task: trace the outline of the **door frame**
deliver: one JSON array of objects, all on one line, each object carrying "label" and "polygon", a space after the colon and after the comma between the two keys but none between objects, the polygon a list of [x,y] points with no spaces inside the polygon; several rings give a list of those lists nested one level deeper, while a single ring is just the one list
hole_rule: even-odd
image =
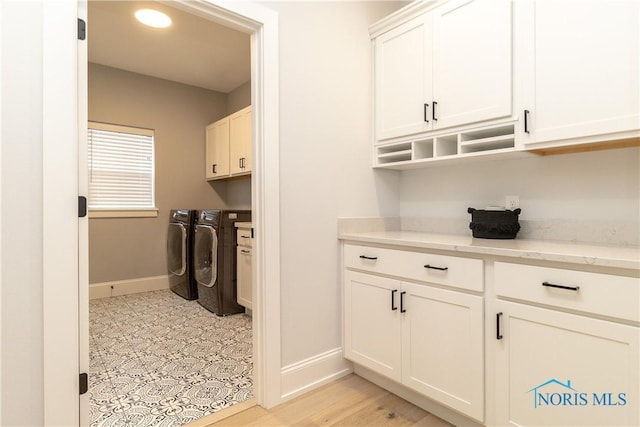
[{"label": "door frame", "polygon": [[[43,205],[43,288],[44,425],[88,425],[88,394],[79,399],[78,372],[88,372],[88,222],[87,218],[77,219],[77,195],[86,195],[87,182],[86,163],[82,158],[86,152],[87,88],[87,70],[86,41],[77,41],[76,18],[86,19],[86,0],[67,0],[53,3],[43,2]],[[255,255],[254,260],[254,392],[258,404],[268,408],[281,402],[280,289],[279,108],[279,58],[278,13],[256,3],[213,0],[174,0],[165,3],[251,35],[253,130],[253,148],[252,201]]]}]

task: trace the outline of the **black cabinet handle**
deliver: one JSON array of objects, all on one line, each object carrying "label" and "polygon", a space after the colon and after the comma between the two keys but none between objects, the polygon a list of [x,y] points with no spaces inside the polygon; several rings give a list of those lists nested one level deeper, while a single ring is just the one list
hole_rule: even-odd
[{"label": "black cabinet handle", "polygon": [[432,114],[432,118],[435,122],[436,121],[438,120],[436,116],[436,110],[437,102],[435,101],[433,101]]},{"label": "black cabinet handle", "polygon": [[430,121],[427,118],[427,113],[429,105],[425,103],[424,105],[424,109],[423,113],[424,117],[424,122],[428,123]]},{"label": "black cabinet handle", "polygon": [[496,314],[496,338],[497,340],[501,340],[503,337],[503,335],[501,333],[500,327],[501,317],[503,314],[504,313],[500,312]]},{"label": "black cabinet handle", "polygon": [[528,126],[528,119],[530,112],[529,110],[524,110],[524,132],[526,133],[530,133]]},{"label": "black cabinet handle", "polygon": [[379,258],[375,257],[369,257],[364,255],[360,255],[359,258],[369,260],[376,260]]},{"label": "black cabinet handle", "polygon": [[252,252],[248,250],[241,249],[241,253],[245,254],[249,254]]},{"label": "black cabinet handle", "polygon": [[217,166],[217,164],[213,164],[212,167],[212,173],[214,173],[214,174],[218,172],[216,172]]},{"label": "black cabinet handle", "polygon": [[430,265],[426,264],[428,265],[424,265],[424,268],[438,270],[443,271],[447,271],[448,269],[448,267],[439,267]]},{"label": "black cabinet handle", "polygon": [[542,282],[542,286],[554,288],[569,290],[578,292],[580,288],[579,286],[568,286],[555,284],[547,282]]},{"label": "black cabinet handle", "polygon": [[404,291],[400,293],[400,312],[402,313],[406,312],[405,308],[404,307],[404,295],[407,293]]},{"label": "black cabinet handle", "polygon": [[398,291],[399,290],[395,289],[391,291],[391,310],[393,311],[398,309],[398,308],[395,304],[395,295]]}]

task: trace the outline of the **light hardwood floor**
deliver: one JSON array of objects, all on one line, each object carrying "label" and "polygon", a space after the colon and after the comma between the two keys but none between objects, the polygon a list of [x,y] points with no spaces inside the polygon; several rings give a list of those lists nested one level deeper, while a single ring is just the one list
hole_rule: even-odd
[{"label": "light hardwood floor", "polygon": [[269,410],[256,406],[245,409],[236,414],[210,424],[200,424],[208,427],[259,426],[340,426],[366,427],[373,426],[421,426],[448,427],[450,424],[358,376],[351,374]]}]

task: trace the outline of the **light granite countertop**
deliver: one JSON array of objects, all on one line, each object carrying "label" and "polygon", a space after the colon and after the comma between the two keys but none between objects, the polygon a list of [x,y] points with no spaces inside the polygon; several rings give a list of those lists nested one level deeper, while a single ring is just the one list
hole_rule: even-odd
[{"label": "light granite countertop", "polygon": [[405,231],[376,231],[372,232],[343,232],[338,235],[339,239],[355,243],[369,243],[428,249],[452,251],[464,253],[500,256],[525,259],[550,261],[634,270],[640,270],[640,248],[582,244],[554,241],[543,241],[511,239],[506,240],[494,239],[480,239],[467,236]]}]

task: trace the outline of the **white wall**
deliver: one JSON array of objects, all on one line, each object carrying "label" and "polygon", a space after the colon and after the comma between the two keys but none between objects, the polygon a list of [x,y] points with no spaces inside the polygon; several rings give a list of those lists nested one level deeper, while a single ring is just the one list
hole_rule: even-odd
[{"label": "white wall", "polygon": [[[2,425],[43,425],[43,311],[42,200],[42,136],[42,6],[41,2],[4,1],[2,5],[1,39],[2,89],[2,153],[1,157],[2,229],[2,290],[1,305],[2,345],[1,369],[2,393]],[[24,31],[24,22],[29,22],[29,31]]]},{"label": "white wall", "polygon": [[[634,224],[636,227],[624,227],[625,231],[636,228],[640,218],[640,148],[629,148],[591,152],[484,162],[469,162],[460,165],[401,172],[400,215],[404,217],[468,218],[467,207],[482,208],[489,205],[504,205],[504,195],[520,195],[521,216],[521,220],[540,221],[558,220],[558,226],[569,221],[582,221],[596,226],[614,222],[621,224]],[[589,241],[589,234],[594,231],[585,229],[582,236],[577,236],[577,240]],[[623,241],[637,241],[639,236],[618,236]]]},{"label": "white wall", "polygon": [[403,5],[397,2],[266,2],[265,6],[278,10],[280,33],[280,79],[281,261],[282,365],[286,366],[341,346],[341,303],[338,264],[337,217],[398,215],[397,185],[399,176],[393,173],[375,173],[371,168],[371,64],[368,26]]}]

